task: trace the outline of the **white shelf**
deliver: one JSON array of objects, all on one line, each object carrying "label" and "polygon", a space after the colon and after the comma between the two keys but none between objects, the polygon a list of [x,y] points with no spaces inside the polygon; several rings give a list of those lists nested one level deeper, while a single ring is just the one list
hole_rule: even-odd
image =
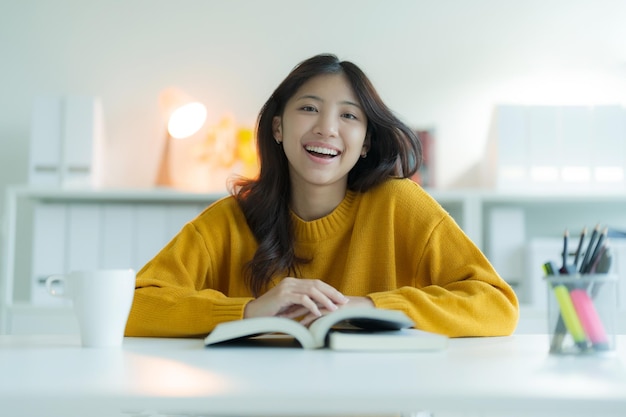
[{"label": "white shelf", "polygon": [[136,189],[132,188],[110,189],[106,188],[98,189],[63,188],[45,187],[15,186],[7,188],[7,193],[17,198],[26,198],[40,200],[67,201],[116,201],[159,202],[198,202],[202,203],[207,202],[214,201],[227,195],[226,193],[212,193],[208,194],[187,192],[183,192],[173,189],[160,187],[150,188],[142,188]]}]

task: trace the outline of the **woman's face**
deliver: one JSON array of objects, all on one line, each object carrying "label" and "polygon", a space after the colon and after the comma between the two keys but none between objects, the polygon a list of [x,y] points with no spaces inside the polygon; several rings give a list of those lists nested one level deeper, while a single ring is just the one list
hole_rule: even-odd
[{"label": "woman's face", "polygon": [[273,119],[273,131],[275,140],[281,142],[288,161],[293,190],[306,189],[311,186],[326,187],[347,187],[347,175],[361,156],[367,152],[370,142],[366,140],[367,118],[346,77],[342,74],[329,74],[314,77],[304,84],[286,104],[282,117],[278,116]]}]

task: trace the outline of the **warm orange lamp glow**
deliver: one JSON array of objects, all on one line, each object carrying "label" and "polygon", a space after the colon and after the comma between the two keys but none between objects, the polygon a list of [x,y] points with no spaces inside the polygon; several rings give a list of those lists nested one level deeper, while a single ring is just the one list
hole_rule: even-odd
[{"label": "warm orange lamp glow", "polygon": [[160,98],[160,105],[166,120],[166,136],[160,164],[156,182],[157,186],[163,186],[167,187],[172,186],[172,180],[170,172],[170,143],[172,139],[184,139],[193,135],[199,131],[205,123],[207,116],[207,112],[206,108],[202,103],[195,101],[190,97],[178,89],[170,88],[161,93]]},{"label": "warm orange lamp glow", "polygon": [[176,139],[184,139],[194,134],[202,127],[206,120],[207,112],[206,108],[202,103],[196,102],[191,102],[180,107],[172,113],[169,119],[167,129],[170,136]]}]

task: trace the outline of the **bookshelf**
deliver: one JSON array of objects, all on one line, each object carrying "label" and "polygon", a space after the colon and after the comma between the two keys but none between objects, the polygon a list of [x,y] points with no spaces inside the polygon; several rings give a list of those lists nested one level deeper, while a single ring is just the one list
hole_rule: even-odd
[{"label": "bookshelf", "polygon": [[[69,306],[47,295],[42,285],[45,276],[73,269],[127,267],[139,269],[188,221],[208,205],[225,195],[186,193],[166,189],[84,190],[37,188],[15,185],[6,189],[2,242],[2,269],[0,279],[0,333],[71,333],[77,329]],[[591,228],[598,223],[626,231],[626,195],[622,193],[506,193],[487,190],[427,190],[452,216],[469,237],[482,249],[500,273],[515,289],[522,305],[522,321],[519,327],[540,333],[545,330],[524,322],[525,319],[542,323],[545,316],[545,285],[542,280],[541,264],[548,259],[559,260],[563,231],[568,227],[574,240],[584,225]],[[619,239],[610,242],[615,249],[615,270],[620,275],[626,275],[626,244]],[[620,285],[620,311],[626,311],[626,285]]]}]

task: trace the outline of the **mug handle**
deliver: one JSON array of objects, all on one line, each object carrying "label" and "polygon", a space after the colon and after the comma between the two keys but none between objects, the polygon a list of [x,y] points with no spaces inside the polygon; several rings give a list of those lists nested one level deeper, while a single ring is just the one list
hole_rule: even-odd
[{"label": "mug handle", "polygon": [[65,297],[66,295],[65,288],[64,288],[62,292],[58,291],[58,289],[52,287],[55,282],[63,283],[65,287],[66,276],[58,274],[56,275],[52,275],[46,278],[45,284],[47,289],[48,293],[54,296],[61,297]]}]

